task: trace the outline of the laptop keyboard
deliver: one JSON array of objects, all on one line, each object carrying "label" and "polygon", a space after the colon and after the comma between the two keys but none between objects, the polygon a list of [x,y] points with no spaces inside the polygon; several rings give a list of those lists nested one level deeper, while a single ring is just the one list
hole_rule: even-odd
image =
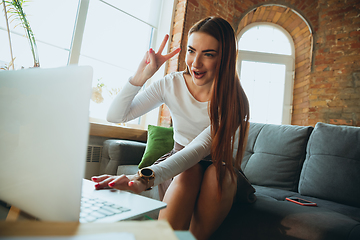
[{"label": "laptop keyboard", "polygon": [[130,209],[121,206],[101,199],[84,196],[82,196],[81,201],[80,221],[81,223],[92,222],[96,221],[96,220],[111,216],[125,212],[130,211]]}]

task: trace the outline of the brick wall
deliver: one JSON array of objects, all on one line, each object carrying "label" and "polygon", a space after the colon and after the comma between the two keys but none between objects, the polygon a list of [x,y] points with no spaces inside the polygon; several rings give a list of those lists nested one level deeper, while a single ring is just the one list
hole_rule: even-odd
[{"label": "brick wall", "polygon": [[[293,101],[294,110],[292,117],[292,125],[314,125],[319,122],[360,126],[360,18],[360,2],[356,0],[277,0],[271,1],[259,0],[179,0],[177,6],[174,22],[173,35],[171,47],[179,46],[184,50],[169,63],[168,72],[185,69],[185,59],[187,35],[189,28],[197,21],[207,16],[221,16],[230,22],[238,34],[244,27],[253,22],[272,22],[281,26],[288,31],[294,40],[295,48],[295,75]],[[170,118],[164,106],[162,126],[170,125]]]},{"label": "brick wall", "polygon": [[360,71],[360,2],[355,0],[353,1],[329,1],[321,0],[318,5],[319,11],[319,27],[314,40],[314,66],[310,75],[310,82],[308,91],[309,95],[309,124],[312,125],[318,121],[336,124],[342,124],[360,126],[360,80],[359,82]]}]

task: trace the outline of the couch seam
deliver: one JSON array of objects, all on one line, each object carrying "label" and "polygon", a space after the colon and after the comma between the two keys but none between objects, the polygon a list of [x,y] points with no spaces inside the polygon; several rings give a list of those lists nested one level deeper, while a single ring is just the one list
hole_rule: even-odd
[{"label": "couch seam", "polygon": [[341,156],[330,154],[312,154],[312,156],[332,156],[340,158],[349,159],[350,160],[359,161],[359,159],[355,159],[347,157]]},{"label": "couch seam", "polygon": [[252,147],[251,155],[245,165],[243,170],[244,172],[246,168],[249,161],[251,157],[255,152],[254,151],[254,147],[256,142],[258,138],[258,136],[262,130],[265,125],[263,125],[259,130],[259,131],[255,137],[254,142],[253,149]]},{"label": "couch seam", "polygon": [[271,153],[263,151],[258,151],[260,152],[253,152],[256,153],[260,153],[267,154],[275,156],[290,157],[288,156],[279,154]]},{"label": "couch seam", "polygon": [[[306,157],[308,153],[310,159],[311,155],[310,150],[312,143],[311,141],[310,143],[310,141],[315,130],[315,127],[311,132],[309,136],[309,138],[307,144],[306,153],[304,161],[303,165],[304,164],[305,164],[307,158]],[[304,176],[303,178],[305,179],[306,171],[308,167],[308,163],[304,168],[304,165],[302,169],[304,169]],[[304,185],[299,183],[302,181],[300,181],[301,179],[299,179],[298,191],[300,194],[299,188],[300,190],[301,185]],[[300,178],[301,178],[301,174],[302,170],[300,173]]]},{"label": "couch seam", "polygon": [[[263,129],[265,125],[263,125],[260,129],[258,133],[255,138],[254,145],[253,147],[255,147],[255,143],[257,142],[258,137],[260,133]],[[253,152],[254,154],[254,151]]]},{"label": "couch seam", "polygon": [[299,193],[299,186],[301,174],[306,158],[307,152],[307,146],[310,139],[310,137],[314,129],[313,127],[309,127],[308,130],[308,135],[306,141],[304,143],[305,150],[301,156],[300,157],[300,161],[298,163],[298,169],[297,176],[295,179],[294,177],[293,186],[295,186],[294,192],[295,191]]}]

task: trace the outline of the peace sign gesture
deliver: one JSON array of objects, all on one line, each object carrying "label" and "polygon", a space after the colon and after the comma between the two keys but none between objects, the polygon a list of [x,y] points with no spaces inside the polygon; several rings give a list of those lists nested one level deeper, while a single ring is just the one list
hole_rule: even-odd
[{"label": "peace sign gesture", "polygon": [[146,53],[137,70],[135,74],[131,80],[130,81],[133,85],[140,86],[142,86],[148,79],[152,77],[155,73],[164,63],[175,55],[180,52],[180,48],[178,48],[171,52],[165,55],[162,55],[162,52],[169,38],[169,34],[166,34],[161,44],[157,53],[155,53],[150,47],[150,50],[146,52]]}]

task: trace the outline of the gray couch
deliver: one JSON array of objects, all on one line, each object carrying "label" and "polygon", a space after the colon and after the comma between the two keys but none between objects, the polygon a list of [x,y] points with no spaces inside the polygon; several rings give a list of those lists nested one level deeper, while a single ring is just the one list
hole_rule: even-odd
[{"label": "gray couch", "polygon": [[[278,125],[251,123],[248,142],[242,164],[242,168],[245,174],[256,189],[257,201],[252,204],[238,204],[233,206],[228,216],[218,230],[213,234],[212,239],[304,239],[319,240],[360,239],[360,128],[319,123],[314,127],[286,125]],[[132,171],[136,171],[136,165],[140,160],[145,148],[145,143],[122,140],[106,140],[104,144],[101,171],[110,174],[121,173],[121,169],[127,171],[125,165],[132,165]],[[285,197],[297,196],[317,203],[317,207],[302,206],[285,200]]]}]

